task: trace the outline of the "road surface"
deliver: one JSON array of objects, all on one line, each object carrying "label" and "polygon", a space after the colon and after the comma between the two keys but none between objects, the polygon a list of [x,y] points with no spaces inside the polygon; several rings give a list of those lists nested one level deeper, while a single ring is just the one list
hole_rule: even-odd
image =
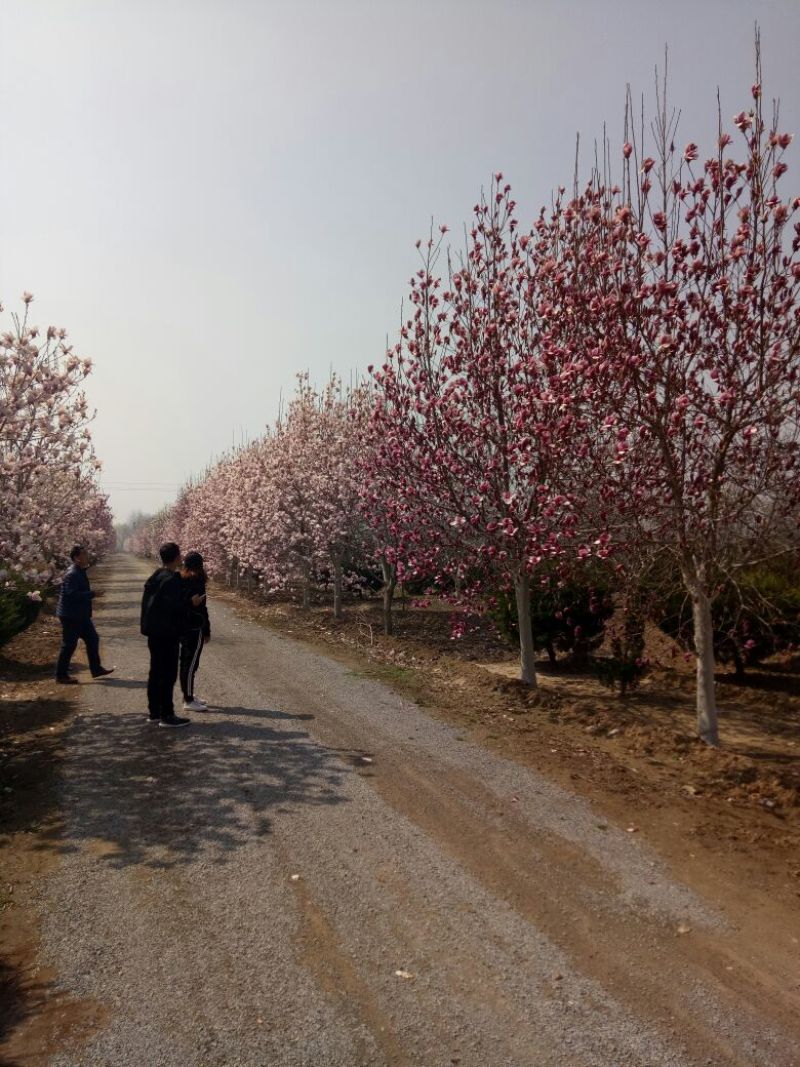
[{"label": "road surface", "polygon": [[101,1026],[50,1056],[53,1067],[350,1067],[416,1065],[427,1067],[695,1067],[701,1065],[789,1067],[800,1063],[797,988],[742,946],[730,918],[674,880],[642,840],[599,817],[589,805],[535,773],[488,752],[395,693],[302,645],[241,618],[210,596],[213,640],[204,651],[197,688],[213,707],[184,730],[163,730],[145,724],[146,646],[138,631],[138,606],[146,564],[117,555],[92,578],[106,593],[96,614],[106,662],[118,665],[113,679],[81,686],[79,712],[68,732],[62,802],[65,815],[64,856],[44,888],[42,961],[55,969],[65,996],[101,1005]]}]

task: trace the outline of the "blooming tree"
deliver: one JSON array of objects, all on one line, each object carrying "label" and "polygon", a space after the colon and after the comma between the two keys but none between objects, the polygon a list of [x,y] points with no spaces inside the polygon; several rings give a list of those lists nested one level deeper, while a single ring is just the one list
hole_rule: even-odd
[{"label": "blooming tree", "polygon": [[343,578],[346,567],[354,560],[363,560],[365,524],[359,509],[360,493],[358,462],[362,427],[367,416],[363,389],[344,389],[335,377],[318,393],[305,374],[299,376],[296,392],[274,426],[254,443],[223,459],[196,482],[184,488],[175,504],[141,526],[131,541],[133,549],[152,556],[167,538],[202,551],[214,573],[224,573],[232,566],[246,570],[269,592],[300,588],[305,606],[309,606],[312,586],[322,572],[329,569],[333,577],[335,616],[341,617]]},{"label": "blooming tree", "polygon": [[611,368],[606,381],[604,426],[613,429],[614,447],[608,463],[607,490],[616,502],[620,522],[638,541],[673,556],[692,604],[696,653],[698,734],[709,743],[718,743],[714,672],[712,604],[717,591],[741,569],[764,557],[768,533],[790,512],[796,514],[800,484],[800,313],[799,200],[782,197],[778,187],[788,167],[783,156],[792,138],[779,130],[777,106],[769,123],[764,116],[759,62],[751,109],[734,117],[740,148],[721,124],[716,151],[701,164],[697,146],[690,142],[680,154],[675,148],[676,122],[662,94],[653,127],[654,155],[647,155],[631,130],[624,146],[624,187],[613,190],[614,208],[606,217],[604,274],[613,279],[613,297],[593,321],[601,359]]},{"label": "blooming tree", "polygon": [[401,340],[374,374],[376,401],[374,416],[376,471],[410,529],[406,535],[409,557],[422,573],[452,572],[461,581],[481,589],[480,575],[513,585],[520,625],[521,679],[536,685],[531,617],[531,582],[541,568],[572,554],[590,555],[596,547],[576,544],[580,525],[574,501],[590,496],[577,455],[587,444],[583,376],[591,367],[564,335],[554,330],[560,309],[552,302],[570,287],[553,288],[547,279],[563,237],[559,207],[531,233],[519,236],[510,189],[497,174],[489,196],[477,205],[466,251],[458,261],[450,260],[446,279],[435,273],[443,239],[429,240],[422,254],[422,267],[409,285],[413,313],[401,330]]},{"label": "blooming tree", "polygon": [[89,360],[80,359],[66,342],[66,331],[50,326],[44,336],[28,321],[32,295],[23,295],[24,312],[12,317],[12,328],[0,334],[0,565],[30,582],[51,579],[64,562],[65,544],[78,539],[99,555],[113,540],[111,517],[105,497],[99,491],[96,481],[99,464],[94,455],[89,431],[90,415],[81,386],[92,368]]}]

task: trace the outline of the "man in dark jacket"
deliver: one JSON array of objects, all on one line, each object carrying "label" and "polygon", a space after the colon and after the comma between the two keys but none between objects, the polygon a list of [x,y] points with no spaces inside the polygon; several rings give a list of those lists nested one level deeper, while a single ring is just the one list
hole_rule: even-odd
[{"label": "man in dark jacket", "polygon": [[164,727],[181,727],[189,724],[189,719],[176,716],[174,711],[173,692],[178,673],[180,637],[185,627],[189,608],[199,606],[204,598],[195,595],[189,599],[179,571],[181,560],[179,545],[171,542],[160,547],[160,555],[163,566],[154,572],[145,584],[141,612],[141,633],[147,637],[150,656],[150,668],[147,688],[149,713],[148,722]]},{"label": "man in dark jacket", "polygon": [[62,581],[56,614],[62,624],[62,643],[56,667],[56,681],[61,684],[78,684],[76,679],[69,674],[70,662],[80,640],[84,640],[92,677],[97,678],[111,674],[114,668],[105,668],[101,665],[99,653],[99,638],[92,620],[92,601],[98,594],[91,590],[87,572],[90,565],[88,552],[83,546],[77,545],[70,551],[71,565],[66,572]]}]

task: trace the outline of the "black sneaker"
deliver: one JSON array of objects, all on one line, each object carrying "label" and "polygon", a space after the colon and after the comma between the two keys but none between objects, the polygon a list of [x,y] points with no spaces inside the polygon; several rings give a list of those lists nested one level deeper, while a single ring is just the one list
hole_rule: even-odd
[{"label": "black sneaker", "polygon": [[161,719],[159,723],[160,727],[176,728],[190,725],[190,719],[177,716],[173,714],[173,715]]},{"label": "black sneaker", "polygon": [[159,716],[148,715],[145,720],[148,724],[153,725],[158,725],[161,721]]},{"label": "black sneaker", "polygon": [[70,676],[66,676],[64,677],[58,677],[54,680],[59,684],[72,685],[79,685],[78,679]]},{"label": "black sneaker", "polygon": [[92,677],[96,679],[104,677],[109,675],[113,673],[116,667],[108,668],[101,667],[98,671],[92,674]]}]

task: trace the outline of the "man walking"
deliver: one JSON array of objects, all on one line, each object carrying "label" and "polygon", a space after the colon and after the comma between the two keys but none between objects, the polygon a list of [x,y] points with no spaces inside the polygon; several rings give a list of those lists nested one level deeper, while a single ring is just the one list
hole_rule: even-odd
[{"label": "man walking", "polygon": [[115,668],[105,668],[101,665],[99,651],[99,637],[92,621],[92,601],[98,594],[91,590],[87,571],[90,565],[89,554],[83,546],[77,545],[70,552],[71,565],[66,572],[61,585],[56,614],[62,624],[62,642],[56,668],[56,681],[61,684],[78,684],[77,679],[71,676],[69,672],[71,659],[81,638],[85,644],[92,678],[99,678],[111,674]]},{"label": "man walking", "polygon": [[174,715],[173,692],[178,673],[180,637],[185,626],[189,606],[198,607],[205,599],[197,594],[189,600],[179,571],[181,560],[179,545],[171,542],[162,545],[159,552],[163,564],[145,583],[141,612],[141,633],[147,637],[150,656],[150,668],[147,687],[149,712],[148,721],[159,726],[176,728],[189,725],[190,719]]}]

